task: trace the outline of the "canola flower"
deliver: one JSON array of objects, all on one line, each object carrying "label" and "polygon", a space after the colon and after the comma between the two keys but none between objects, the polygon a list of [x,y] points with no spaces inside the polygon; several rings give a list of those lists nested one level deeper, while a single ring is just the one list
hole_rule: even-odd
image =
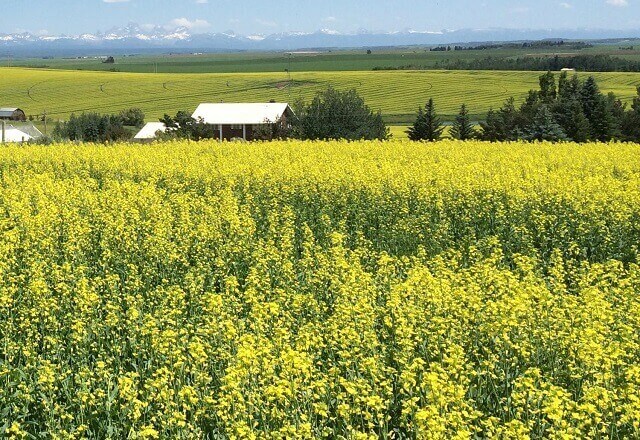
[{"label": "canola flower", "polygon": [[640,438],[640,266],[640,147],[632,144],[488,144],[477,142],[291,142],[264,144],[178,142],[149,145],[9,147],[0,150],[0,435],[6,438],[98,439],[307,439]]}]

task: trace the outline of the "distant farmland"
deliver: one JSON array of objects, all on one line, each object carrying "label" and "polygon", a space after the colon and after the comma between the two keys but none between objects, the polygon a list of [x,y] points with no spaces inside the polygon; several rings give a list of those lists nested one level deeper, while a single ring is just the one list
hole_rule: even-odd
[{"label": "distant farmland", "polygon": [[[52,119],[66,119],[72,112],[92,111],[110,113],[129,107],[140,107],[150,120],[182,109],[193,110],[199,102],[265,102],[271,100],[294,102],[299,99],[308,100],[318,91],[331,86],[340,89],[356,88],[371,107],[382,112],[387,122],[399,124],[410,122],[416,109],[430,97],[434,98],[442,115],[448,118],[455,114],[462,103],[466,103],[474,115],[484,115],[490,107],[499,107],[508,96],[523,99],[528,90],[537,87],[539,72],[417,71],[306,72],[293,74],[291,84],[286,73],[190,74],[149,74],[10,68],[1,68],[0,105],[23,108],[28,115],[37,115],[46,110]],[[604,92],[612,91],[625,100],[631,99],[635,94],[635,87],[640,84],[640,74],[628,73],[604,73],[595,75]]]}]

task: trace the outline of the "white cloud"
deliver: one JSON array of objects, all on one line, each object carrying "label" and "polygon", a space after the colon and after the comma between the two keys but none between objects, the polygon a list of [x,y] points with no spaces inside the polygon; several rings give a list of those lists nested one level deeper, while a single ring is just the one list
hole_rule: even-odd
[{"label": "white cloud", "polygon": [[131,0],[103,0],[104,3],[121,3],[128,2]]},{"label": "white cloud", "polygon": [[562,8],[569,9],[573,8],[573,5],[569,3],[565,2],[562,2],[558,5],[562,7]]},{"label": "white cloud", "polygon": [[207,4],[209,3],[208,0],[196,0],[196,2],[194,3],[199,4]]},{"label": "white cloud", "polygon": [[212,25],[208,21],[200,19],[190,20],[186,18],[182,17],[183,18],[177,18],[170,21],[169,25],[175,27],[182,27],[191,30],[205,29],[210,27]]},{"label": "white cloud", "polygon": [[606,3],[613,6],[619,7],[623,7],[628,5],[628,0],[607,0]]}]

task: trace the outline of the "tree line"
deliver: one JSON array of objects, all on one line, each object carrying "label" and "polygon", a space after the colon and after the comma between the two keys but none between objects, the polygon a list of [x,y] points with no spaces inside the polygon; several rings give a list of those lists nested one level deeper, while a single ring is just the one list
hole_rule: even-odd
[{"label": "tree line", "polygon": [[584,54],[572,56],[530,56],[514,58],[496,57],[491,56],[478,59],[469,59],[445,60],[437,62],[434,67],[435,69],[454,70],[469,70],[546,71],[559,71],[564,68],[568,68],[580,71],[593,72],[640,72],[640,62],[633,60],[601,54],[588,55]]},{"label": "tree line", "polygon": [[490,56],[477,59],[448,59],[436,62],[433,66],[417,65],[413,64],[398,66],[376,66],[371,70],[378,71],[409,70],[478,70],[501,71],[559,71],[565,68],[588,72],[640,72],[640,61],[600,54],[595,55],[556,56],[532,56],[512,58]]},{"label": "tree line", "polygon": [[[53,139],[86,142],[102,143],[129,140],[132,136],[132,132],[125,127],[134,127],[139,128],[144,125],[145,115],[141,109],[135,108],[131,108],[116,114],[100,114],[95,112],[83,113],[79,115],[72,114],[68,121],[60,122],[56,124],[52,133]],[[50,141],[45,138],[44,143]]]},{"label": "tree line", "polygon": [[[518,108],[513,97],[506,100],[498,110],[490,109],[485,120],[479,123],[480,129],[476,128],[470,119],[467,107],[463,104],[450,132],[451,137],[462,140],[475,139],[490,141],[514,141],[518,140],[537,141],[571,141],[578,142],[619,140],[623,141],[640,142],[640,87],[637,88],[637,95],[629,107],[612,93],[606,95],[601,92],[594,77],[581,81],[576,74],[570,77],[564,71],[557,80],[553,73],[549,72],[539,78],[539,90],[531,90],[522,104]],[[424,107],[419,109],[414,124],[407,132],[411,140],[438,141],[442,136],[444,127],[436,111],[434,102],[431,98]]]}]

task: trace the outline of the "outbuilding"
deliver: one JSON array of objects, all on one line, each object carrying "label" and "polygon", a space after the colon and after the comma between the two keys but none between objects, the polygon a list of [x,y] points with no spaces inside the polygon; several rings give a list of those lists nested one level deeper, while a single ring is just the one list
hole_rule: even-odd
[{"label": "outbuilding", "polygon": [[288,103],[204,103],[198,106],[192,117],[197,120],[201,120],[207,124],[214,125],[218,133],[217,139],[229,140],[234,139],[255,140],[254,133],[265,125],[282,124],[289,124],[289,120],[294,114]]},{"label": "outbuilding", "polygon": [[18,108],[0,108],[0,120],[19,121],[26,121],[26,115],[24,111]]},{"label": "outbuilding", "polygon": [[34,139],[32,136],[16,128],[12,127],[6,127],[3,131],[0,127],[0,143],[21,143],[28,142]]},{"label": "outbuilding", "polygon": [[149,122],[135,135],[134,140],[135,142],[144,143],[148,143],[152,142],[156,139],[159,132],[163,133],[166,132],[167,128],[165,124],[161,122]]}]

